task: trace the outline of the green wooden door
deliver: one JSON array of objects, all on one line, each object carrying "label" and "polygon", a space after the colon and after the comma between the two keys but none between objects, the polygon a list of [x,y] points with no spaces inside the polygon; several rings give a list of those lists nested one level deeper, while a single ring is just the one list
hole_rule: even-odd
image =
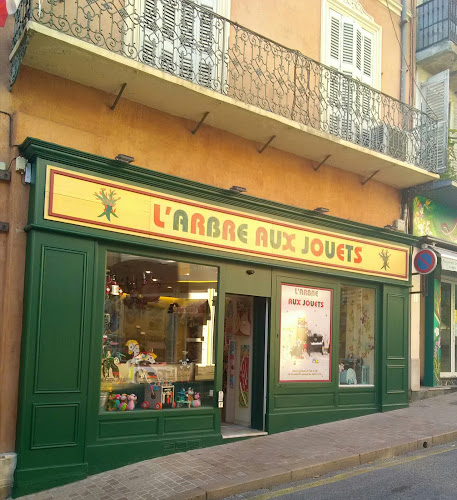
[{"label": "green wooden door", "polygon": [[87,468],[85,462],[86,410],[93,280],[94,243],[86,240],[34,232],[29,235],[25,293],[26,320],[24,324],[21,370],[21,386],[17,446],[18,455],[17,482],[20,490],[15,494],[23,494],[40,488],[42,482],[47,487],[85,476]]},{"label": "green wooden door", "polygon": [[383,292],[383,337],[382,390],[381,399],[383,411],[400,407],[407,406],[408,402],[408,333],[409,301],[408,288],[385,285]]}]

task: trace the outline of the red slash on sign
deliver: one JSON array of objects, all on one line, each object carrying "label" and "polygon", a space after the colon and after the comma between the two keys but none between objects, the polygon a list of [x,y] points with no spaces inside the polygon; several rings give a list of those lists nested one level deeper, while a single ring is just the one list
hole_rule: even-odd
[{"label": "red slash on sign", "polygon": [[414,266],[416,270],[419,274],[423,274],[425,275],[430,273],[436,268],[437,262],[437,257],[436,253],[432,250],[428,249],[420,250],[416,255],[414,259]]}]

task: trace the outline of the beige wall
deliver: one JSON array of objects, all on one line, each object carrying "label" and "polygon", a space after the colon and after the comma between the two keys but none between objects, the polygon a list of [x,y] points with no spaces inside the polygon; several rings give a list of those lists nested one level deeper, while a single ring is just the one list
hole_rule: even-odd
[{"label": "beige wall", "polygon": [[[332,215],[382,227],[400,216],[400,194],[397,190],[372,180],[362,187],[359,176],[323,165],[316,173],[313,169],[314,162],[268,147],[262,155],[257,152],[258,144],[204,125],[195,136],[189,132],[196,124],[122,99],[114,112],[109,109],[114,96],[23,66],[12,92],[8,92],[8,71],[0,71],[0,110],[13,113],[13,142],[19,143],[29,136],[111,158],[120,153],[133,155],[136,165],[224,188],[237,184],[246,187],[250,195],[310,209],[320,206],[329,207]],[[0,301],[0,392],[2,399],[0,426],[0,452],[14,449],[15,429],[26,237],[23,228],[26,222],[28,187],[22,185],[20,175],[13,171],[11,184],[0,182],[0,221],[10,223],[10,234],[0,234],[0,281],[2,285]],[[281,10],[276,9],[279,2],[271,0],[232,0],[232,19],[320,60],[320,0],[292,1],[281,2]],[[398,95],[399,64],[398,47],[393,41],[385,7],[376,0],[364,0],[367,9],[383,27],[384,48],[389,57],[383,57],[383,90]],[[5,28],[0,29],[0,68],[7,68],[13,28],[13,18],[9,17]],[[8,118],[0,114],[0,161],[8,162],[17,155],[17,149],[8,147]],[[303,29],[289,29],[302,23]]]}]

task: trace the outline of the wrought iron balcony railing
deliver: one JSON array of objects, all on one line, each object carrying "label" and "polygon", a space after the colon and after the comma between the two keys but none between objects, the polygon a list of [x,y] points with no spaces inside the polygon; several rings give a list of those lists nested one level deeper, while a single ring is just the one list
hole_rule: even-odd
[{"label": "wrought iron balcony railing", "polygon": [[[164,71],[224,95],[343,139],[433,172],[437,163],[437,124],[432,118],[420,111],[312,59],[258,34],[188,0],[22,0],[17,12],[13,45],[19,40],[28,20],[32,20],[43,25],[109,51]],[[15,79],[20,63],[12,60],[12,82]]]},{"label": "wrought iron balcony railing", "polygon": [[417,52],[425,49],[440,42],[448,40],[457,44],[457,0],[427,0],[417,7],[418,24],[417,37]]}]

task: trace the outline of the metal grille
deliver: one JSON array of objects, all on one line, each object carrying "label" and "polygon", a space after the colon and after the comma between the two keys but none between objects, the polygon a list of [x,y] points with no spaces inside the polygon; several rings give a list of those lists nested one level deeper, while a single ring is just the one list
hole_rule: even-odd
[{"label": "metal grille", "polygon": [[29,18],[53,29],[131,59],[164,71],[235,99],[362,146],[434,172],[437,164],[437,123],[428,115],[339,72],[250,30],[188,0],[22,0],[16,19],[14,41],[18,40]]},{"label": "metal grille", "polygon": [[457,44],[457,0],[428,0],[417,7],[418,21],[417,46],[417,51],[425,49],[442,41],[449,40]]}]

